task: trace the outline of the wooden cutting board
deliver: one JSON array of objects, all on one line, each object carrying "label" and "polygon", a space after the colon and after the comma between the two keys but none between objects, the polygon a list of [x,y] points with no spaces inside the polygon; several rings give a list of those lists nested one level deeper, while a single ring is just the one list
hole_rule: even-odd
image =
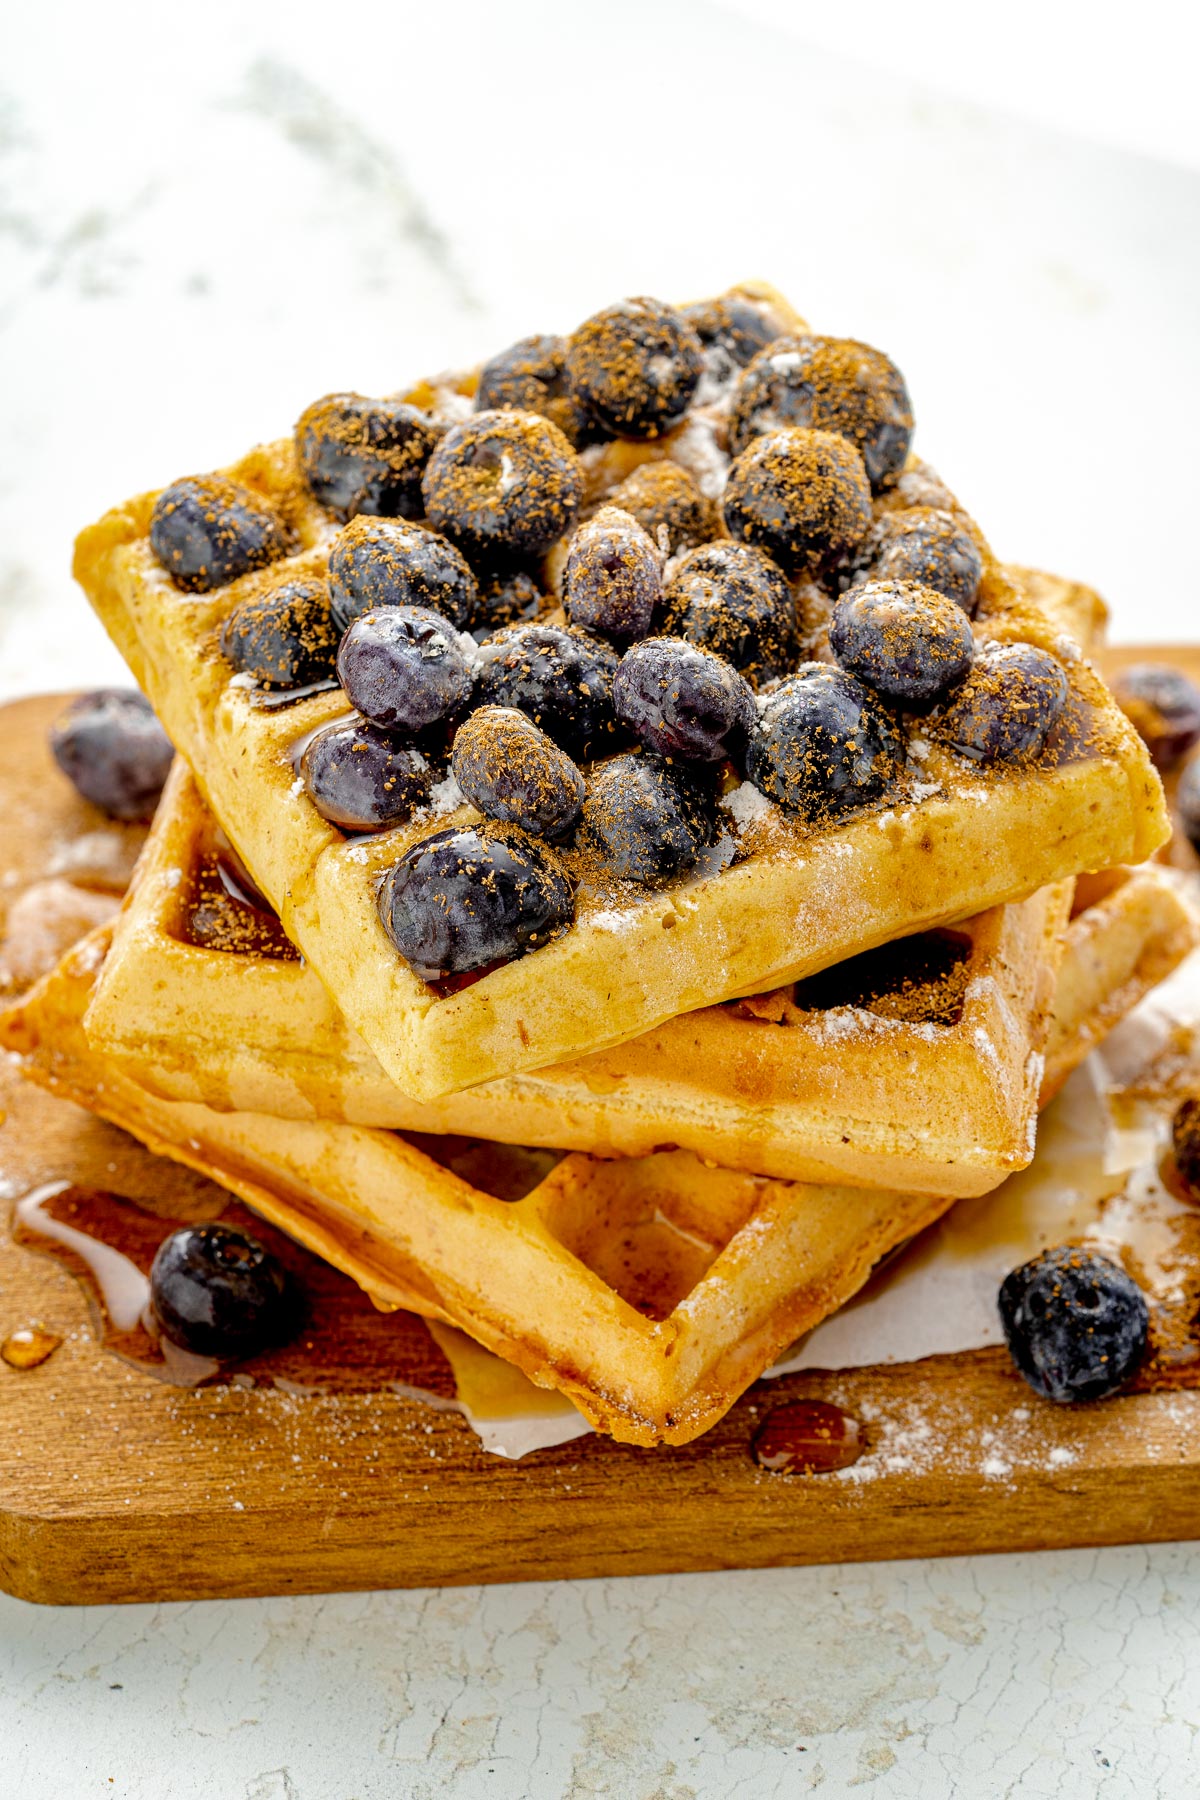
[{"label": "wooden cutting board", "polygon": [[[0,1340],[36,1321],[64,1341],[41,1366],[18,1372],[0,1360],[0,1588],[42,1602],[138,1601],[793,1564],[1181,1538],[1200,1534],[1200,1375],[1188,1366],[1156,1371],[1138,1390],[1093,1407],[1063,1411],[1035,1400],[1000,1350],[934,1358],[915,1365],[795,1376],[756,1385],[708,1435],[688,1447],[638,1451],[590,1435],[511,1463],[487,1452],[453,1404],[450,1367],[419,1319],[377,1314],[349,1282],[255,1222],[254,1228],[290,1262],[311,1298],[309,1327],[293,1345],[231,1381],[186,1388],[162,1380],[137,1332],[114,1336],[72,1257],[53,1257],[0,1230]],[[54,1203],[61,1217],[111,1237],[145,1268],[169,1221],[210,1216],[226,1204],[218,1189],[143,1150],[124,1134],[33,1088],[0,1063],[0,1176],[7,1199],[47,1181],[70,1180],[77,1191]],[[45,848],[103,826],[71,797],[47,763],[42,739],[55,702],[21,701],[0,715],[0,790],[16,848],[2,851],[0,909],[46,868]],[[864,1453],[847,1469],[819,1474],[768,1473],[753,1456],[754,1436],[777,1408],[803,1400],[828,1403],[859,1424]],[[40,833],[42,860],[20,847],[29,829]]]}]

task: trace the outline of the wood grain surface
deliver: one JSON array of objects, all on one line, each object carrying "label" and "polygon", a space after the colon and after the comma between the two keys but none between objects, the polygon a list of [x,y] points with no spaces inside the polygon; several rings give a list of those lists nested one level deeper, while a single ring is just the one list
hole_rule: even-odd
[{"label": "wood grain surface", "polygon": [[[67,1264],[0,1231],[0,1338],[37,1320],[65,1341],[40,1367],[20,1372],[0,1363],[0,1587],[33,1600],[56,1603],[145,1600],[576,1577],[961,1553],[1189,1537],[1200,1530],[1200,1379],[1189,1365],[1143,1378],[1136,1390],[1090,1408],[1056,1409],[1032,1397],[1001,1350],[935,1358],[909,1366],[799,1375],[757,1385],[701,1440],[682,1448],[639,1451],[591,1435],[512,1463],[487,1453],[452,1403],[450,1369],[419,1319],[378,1315],[347,1280],[255,1224],[293,1265],[311,1299],[308,1328],[292,1346],[235,1379],[185,1389],[162,1381],[131,1338],[114,1345],[92,1294]],[[116,1220],[121,1247],[144,1267],[171,1220],[212,1216],[226,1201],[212,1185],[144,1151],[125,1135],[29,1085],[0,1065],[0,1178],[8,1201],[44,1181],[69,1180],[83,1191],[77,1217]],[[865,1453],[840,1473],[770,1474],[755,1462],[751,1441],[771,1410],[802,1397],[827,1401],[859,1422]],[[41,743],[52,703],[31,700],[0,714],[0,796],[35,808],[43,845],[80,826],[78,810],[46,762]],[[4,850],[8,900],[40,874],[38,856]]]}]

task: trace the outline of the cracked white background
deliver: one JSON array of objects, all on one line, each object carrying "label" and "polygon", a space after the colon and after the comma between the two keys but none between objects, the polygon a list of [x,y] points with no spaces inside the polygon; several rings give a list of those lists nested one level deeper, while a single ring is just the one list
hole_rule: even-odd
[{"label": "cracked white background", "polygon": [[[1167,5],[1143,5],[1123,36],[1070,34],[1051,6],[1006,8],[1003,43],[972,39],[964,8],[807,10],[759,0],[417,6],[93,7],[50,0],[7,24],[0,90],[0,694],[118,678],[120,665],[68,580],[73,529],[123,495],[229,459],[333,386],[380,391],[533,330],[562,329],[623,291],[700,295],[748,273],[774,279],[819,325],[879,341],[904,367],[917,402],[920,446],[973,507],[1003,555],[1087,578],[1107,593],[1121,637],[1194,636],[1200,575],[1181,545],[1194,528],[1200,168],[1187,47]],[[1200,1788],[1200,1571],[1186,1546],[402,1594],[52,1612],[0,1599],[0,1800],[345,1800],[608,1795],[648,1800],[865,1791],[896,1797],[1193,1796]]]}]

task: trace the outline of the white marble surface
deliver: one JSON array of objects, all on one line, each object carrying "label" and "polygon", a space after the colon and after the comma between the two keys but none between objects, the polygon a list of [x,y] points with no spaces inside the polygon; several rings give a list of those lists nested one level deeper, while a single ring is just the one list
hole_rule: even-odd
[{"label": "white marble surface", "polygon": [[[382,389],[535,328],[561,328],[623,291],[702,294],[746,273],[775,279],[821,324],[881,342],[903,364],[917,400],[920,444],[974,508],[1002,554],[1092,579],[1111,599],[1120,637],[1192,635],[1200,580],[1180,541],[1192,522],[1200,176],[1054,131],[1053,90],[1043,81],[1019,120],[920,86],[911,56],[862,64],[716,6],[611,0],[601,9],[512,0],[506,5],[356,6],[351,31],[332,7],[210,4],[183,21],[171,8],[48,1],[9,23],[0,83],[0,694],[114,678],[120,667],[69,582],[70,539],[76,526],[122,495],[228,459],[333,385]],[[1198,1791],[1200,1573],[1186,1546],[935,1563],[151,1608],[43,1612],[0,1598],[0,1796],[81,1800],[375,1800],[387,1796],[761,1796],[862,1788],[890,1796],[1186,1796]],[[1063,111],[1085,128],[1104,113],[1092,97]],[[1175,143],[1152,128],[1113,133],[1120,142]]]}]

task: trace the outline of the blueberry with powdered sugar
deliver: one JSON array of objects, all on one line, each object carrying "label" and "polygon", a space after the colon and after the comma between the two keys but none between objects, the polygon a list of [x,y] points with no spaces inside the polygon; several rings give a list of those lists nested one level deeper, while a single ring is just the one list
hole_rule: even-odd
[{"label": "blueberry with powdered sugar", "polygon": [[567,929],[575,913],[571,885],[555,856],[535,839],[511,826],[488,825],[444,830],[411,846],[385,876],[377,899],[381,921],[394,946],[424,980],[466,973],[543,946]]},{"label": "blueberry with powdered sugar", "polygon": [[655,438],[679,423],[691,402],[703,369],[702,345],[694,329],[678,310],[645,296],[627,299],[588,318],[569,339],[565,365],[566,386],[579,404],[613,436],[636,439]]},{"label": "blueberry with powdered sugar", "polygon": [[682,637],[730,662],[755,686],[779,676],[795,664],[797,653],[796,613],[791,591],[781,569],[763,552],[749,545],[725,541],[704,545],[688,553],[674,567],[666,586],[660,620],[661,635]]},{"label": "blueberry with powdered sugar", "polygon": [[1018,1371],[1039,1396],[1064,1404],[1100,1399],[1116,1392],[1134,1374],[1146,1351],[1150,1316],[1144,1295],[1124,1270],[1101,1254],[1071,1246],[1048,1250],[1010,1273],[999,1289],[998,1304],[1005,1340]]},{"label": "blueberry with powdered sugar", "polygon": [[356,620],[343,637],[337,658],[337,675],[352,704],[372,722],[388,730],[418,732],[452,714],[469,699],[473,677],[460,636],[445,618],[428,608],[405,606],[381,608]]},{"label": "blueberry with powdered sugar", "polygon": [[854,589],[835,605],[829,632],[830,647],[839,664],[858,677],[888,702],[909,711],[922,711],[942,699],[966,678],[974,658],[974,639],[969,619],[958,604],[939,592],[910,581],[874,581]]},{"label": "blueberry with powdered sugar", "polygon": [[889,513],[880,521],[871,574],[874,579],[914,581],[940,592],[960,606],[968,616],[974,615],[983,567],[981,554],[969,530],[947,511],[932,507],[911,507]]},{"label": "blueberry with powdered sugar", "polygon": [[379,607],[409,605],[431,608],[462,630],[471,623],[479,600],[475,575],[460,551],[441,534],[410,522],[362,516],[355,518],[339,532],[329,557],[329,581],[334,621],[343,633],[356,618]]},{"label": "blueberry with powdered sugar", "polygon": [[296,453],[304,480],[317,502],[344,520],[359,514],[416,518],[422,513],[421,480],[425,466],[440,435],[440,427],[421,409],[396,399],[372,399],[353,392],[326,395],[305,410],[295,428]]},{"label": "blueberry with powdered sugar", "polygon": [[733,403],[731,436],[735,454],[744,450],[755,437],[795,426],[836,433],[855,445],[862,457],[872,489],[877,492],[893,484],[904,467],[913,434],[913,408],[901,373],[885,354],[854,340],[807,335],[779,338],[756,356],[740,379]]},{"label": "blueberry with powdered sugar", "polygon": [[584,793],[584,778],[573,761],[523,713],[511,708],[485,706],[473,712],[455,732],[451,766],[464,797],[489,819],[519,826],[533,835],[553,839],[564,836],[578,820]]},{"label": "blueberry with powdered sugar", "polygon": [[1021,761],[1039,752],[1066,703],[1070,688],[1064,671],[1056,659],[1036,646],[1020,642],[987,644],[976,657],[970,671],[945,706],[931,717],[929,730],[963,756],[978,762]]},{"label": "blueberry with powdered sugar", "polygon": [[419,748],[397,744],[392,736],[363,719],[338,720],[316,733],[309,741],[300,760],[300,778],[307,795],[322,818],[348,831],[369,832],[399,824],[430,800],[434,777],[432,766]]},{"label": "blueberry with powdered sugar", "polygon": [[844,670],[810,662],[773,688],[759,703],[759,716],[748,740],[746,774],[758,789],[780,805],[816,824],[881,797],[897,779],[903,762],[902,744],[893,722],[868,688]]},{"label": "blueberry with powdered sugar", "polygon": [[268,689],[289,690],[327,679],[333,674],[339,634],[332,617],[329,586],[321,580],[300,578],[245,598],[226,618],[220,634],[220,649],[233,668]]},{"label": "blueberry with powdered sugar", "polygon": [[621,742],[612,703],[612,685],[619,659],[610,646],[573,627],[533,623],[506,628],[480,644],[476,664],[475,703],[517,708],[531,718],[549,737],[577,761],[600,756]]},{"label": "blueberry with powdered sugar", "polygon": [[584,803],[581,830],[583,842],[593,848],[603,869],[615,875],[645,885],[661,885],[693,870],[717,836],[714,784],[691,771],[649,754],[627,754],[610,759],[592,774]]},{"label": "blueberry with powdered sugar", "polygon": [[871,492],[861,455],[846,438],[829,432],[796,428],[754,437],[730,468],[723,499],[724,518],[732,538],[764,550],[788,575],[817,571],[856,556],[865,544],[872,523]]},{"label": "blueberry with powdered sugar", "polygon": [[607,505],[577,528],[570,542],[563,579],[563,606],[571,623],[613,639],[627,642],[645,636],[662,595],[660,559],[648,535],[629,515]]},{"label": "blueberry with powdered sugar", "polygon": [[294,543],[284,521],[267,500],[251,489],[224,476],[208,475],[177,480],[157,496],[152,510],[149,533],[152,550],[178,586],[188,592],[207,593],[290,553]]},{"label": "blueberry with powdered sugar", "polygon": [[536,413],[498,409],[478,413],[449,429],[429,460],[421,486],[429,524],[446,535],[468,555],[490,565],[537,556],[571,528],[583,494],[582,474],[575,453],[561,430]]},{"label": "blueberry with powdered sugar", "polygon": [[648,748],[663,757],[703,763],[742,762],[747,737],[756,719],[754,698],[746,682],[728,662],[681,639],[663,637],[643,640],[628,651],[613,679],[614,708]]}]

